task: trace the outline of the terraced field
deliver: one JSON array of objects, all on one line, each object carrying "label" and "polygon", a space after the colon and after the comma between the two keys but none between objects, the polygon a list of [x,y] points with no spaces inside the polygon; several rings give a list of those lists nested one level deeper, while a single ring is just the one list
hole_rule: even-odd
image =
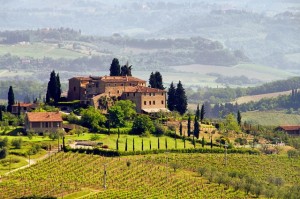
[{"label": "terraced field", "polygon": [[[0,185],[0,198],[18,198],[24,196],[52,196],[60,198],[253,198],[258,196],[269,197],[267,190],[274,190],[274,186],[268,181],[271,176],[282,179],[285,183],[277,186],[278,192],[275,190],[273,195],[280,192],[285,194],[285,190],[292,186],[299,185],[300,179],[300,160],[291,160],[286,157],[276,156],[243,155],[233,154],[227,155],[227,166],[224,165],[224,154],[177,154],[167,153],[158,155],[154,155],[119,157],[104,157],[91,155],[70,153],[59,153],[49,158],[44,160],[29,168],[17,171],[7,176],[2,177]],[[257,187],[265,187],[265,192],[256,192]],[[251,178],[251,190],[247,191],[246,185],[250,182]],[[201,168],[206,168],[206,172],[197,172]],[[225,176],[226,181],[221,176]]]}]

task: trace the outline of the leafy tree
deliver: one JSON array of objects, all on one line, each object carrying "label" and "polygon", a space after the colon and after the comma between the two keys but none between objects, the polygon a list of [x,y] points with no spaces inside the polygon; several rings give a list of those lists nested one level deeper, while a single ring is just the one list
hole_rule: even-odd
[{"label": "leafy tree", "polygon": [[12,106],[15,102],[14,94],[12,86],[9,87],[8,96],[8,103],[7,110],[8,112],[12,112]]},{"label": "leafy tree", "polygon": [[220,128],[221,130],[226,131],[231,131],[240,132],[240,127],[237,122],[234,115],[231,113],[227,115],[225,119],[225,122],[223,123],[221,123]]},{"label": "leafy tree", "polygon": [[206,111],[205,110],[204,103],[201,108],[200,115],[200,121],[202,122],[204,118]]},{"label": "leafy tree", "polygon": [[122,66],[121,69],[121,74],[119,75],[124,76],[132,76],[132,71],[131,73],[132,68],[132,65],[129,66],[128,62],[127,61],[126,65]]},{"label": "leafy tree", "polygon": [[1,139],[3,138],[0,138],[0,148],[8,147],[9,142],[8,144],[8,139],[6,136],[5,138]]},{"label": "leafy tree", "polygon": [[0,148],[0,159],[3,159],[7,157],[8,153],[8,148],[6,147],[2,147],[4,148]]},{"label": "leafy tree", "polygon": [[110,76],[120,76],[121,70],[120,72],[120,67],[119,60],[116,58],[115,57],[112,61],[110,68]]},{"label": "leafy tree", "polygon": [[190,137],[191,131],[191,117],[190,114],[188,118],[187,129],[188,137]]},{"label": "leafy tree", "polygon": [[11,145],[17,149],[21,149],[22,148],[22,144],[23,142],[22,138],[15,138],[11,140]]},{"label": "leafy tree", "polygon": [[125,120],[124,113],[121,107],[119,106],[112,106],[109,110],[108,112],[110,121],[113,128],[114,127],[121,127],[125,126]]},{"label": "leafy tree", "polygon": [[98,131],[101,125],[103,125],[106,121],[106,117],[100,113],[101,112],[93,107],[89,107],[88,109],[84,109],[81,113],[81,124],[86,127],[91,129],[93,131]]},{"label": "leafy tree", "polygon": [[140,115],[136,117],[133,122],[132,131],[133,134],[140,135],[147,131],[151,132],[151,133],[155,131],[155,129],[154,125],[152,121],[148,115]]},{"label": "leafy tree", "polygon": [[200,129],[199,123],[197,117],[195,117],[194,124],[194,136],[198,139],[199,139],[199,135]]},{"label": "leafy tree", "polygon": [[237,116],[237,121],[239,126],[241,126],[241,122],[242,118],[240,111],[238,109]]},{"label": "leafy tree", "polygon": [[182,115],[186,112],[187,108],[187,99],[186,95],[185,90],[182,85],[181,81],[179,81],[179,84],[178,82],[175,94],[176,103],[175,107],[176,111],[177,111]]},{"label": "leafy tree", "polygon": [[129,100],[121,100],[116,102],[115,106],[120,106],[122,111],[123,111],[124,115],[124,118],[128,120],[131,120],[136,114],[136,104]]},{"label": "leafy tree", "polygon": [[174,86],[173,82],[172,82],[169,89],[167,95],[168,93],[168,108],[170,111],[174,111],[175,110],[176,102],[176,90]]}]

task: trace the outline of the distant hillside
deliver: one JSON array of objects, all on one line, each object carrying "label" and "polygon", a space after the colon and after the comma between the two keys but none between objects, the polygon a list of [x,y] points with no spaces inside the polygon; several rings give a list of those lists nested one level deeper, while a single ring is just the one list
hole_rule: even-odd
[{"label": "distant hillside", "polygon": [[256,102],[262,99],[267,98],[273,98],[277,97],[281,95],[290,95],[292,91],[290,90],[291,91],[286,91],[271,93],[256,95],[252,95],[240,97],[238,98],[234,101],[231,103],[236,104],[234,103],[241,104],[251,102],[251,101]]}]

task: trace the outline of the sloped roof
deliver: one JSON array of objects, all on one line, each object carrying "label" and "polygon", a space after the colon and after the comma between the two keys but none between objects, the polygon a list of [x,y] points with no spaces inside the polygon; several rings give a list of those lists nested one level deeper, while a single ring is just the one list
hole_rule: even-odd
[{"label": "sloped roof", "polygon": [[61,122],[63,121],[60,113],[58,112],[28,112],[27,115],[28,121],[31,122]]},{"label": "sloped roof", "polygon": [[291,131],[300,130],[300,126],[298,125],[299,126],[295,125],[293,126],[281,126],[279,127],[286,131]]},{"label": "sloped roof", "polygon": [[153,88],[142,86],[135,86],[133,87],[126,87],[124,92],[127,93],[138,93],[136,92],[145,93],[158,93],[167,92],[164,90]]},{"label": "sloped roof", "polygon": [[68,80],[72,79],[83,80],[88,80],[86,81],[91,80],[91,77],[87,76],[80,76],[76,77],[73,77]]},{"label": "sloped roof", "polygon": [[135,77],[129,76],[105,76],[101,77],[101,80],[104,82],[113,82],[111,83],[117,82],[115,83],[124,82],[141,82],[146,83],[146,81]]},{"label": "sloped roof", "polygon": [[20,107],[30,107],[34,105],[31,103],[17,103],[11,106],[17,106],[17,108],[20,104]]}]

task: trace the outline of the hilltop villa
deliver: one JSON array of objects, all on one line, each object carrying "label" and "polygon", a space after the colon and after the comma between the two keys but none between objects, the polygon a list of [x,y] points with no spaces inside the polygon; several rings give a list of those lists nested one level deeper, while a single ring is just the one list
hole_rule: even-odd
[{"label": "hilltop villa", "polygon": [[94,77],[90,76],[88,77],[74,77],[69,80],[68,100],[80,100],[81,103],[91,105],[97,108],[101,109],[105,109],[111,105],[111,101],[119,99],[130,100],[136,104],[136,111],[139,113],[150,113],[162,111],[169,111],[166,107],[166,91],[147,87],[146,81],[140,79],[135,77],[129,76],[112,76]]}]

